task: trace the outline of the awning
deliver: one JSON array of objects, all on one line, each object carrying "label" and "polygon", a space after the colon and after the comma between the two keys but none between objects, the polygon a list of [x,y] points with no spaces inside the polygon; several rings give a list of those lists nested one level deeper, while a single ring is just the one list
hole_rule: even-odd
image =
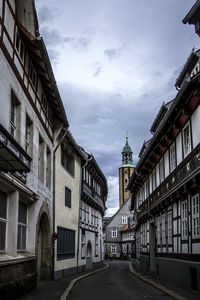
[{"label": "awning", "polygon": [[30,164],[32,159],[16,141],[8,131],[3,127],[1,123],[0,124],[0,171],[7,172],[17,172],[15,171],[22,172],[29,172],[30,170]]}]

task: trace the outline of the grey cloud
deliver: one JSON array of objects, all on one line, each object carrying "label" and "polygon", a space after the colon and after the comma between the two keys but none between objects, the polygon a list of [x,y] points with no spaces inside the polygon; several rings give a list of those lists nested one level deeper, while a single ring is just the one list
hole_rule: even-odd
[{"label": "grey cloud", "polygon": [[108,49],[105,50],[104,53],[109,59],[111,61],[118,58],[121,54],[123,50],[127,45],[125,42],[121,47],[116,48]]},{"label": "grey cloud", "polygon": [[94,71],[93,77],[98,77],[102,71],[102,68],[100,67],[98,67],[95,72]]},{"label": "grey cloud", "polygon": [[52,22],[53,19],[57,18],[58,14],[58,9],[54,7],[55,8],[53,8],[45,5],[41,7],[38,11],[38,17],[40,21],[40,25],[45,23]]}]

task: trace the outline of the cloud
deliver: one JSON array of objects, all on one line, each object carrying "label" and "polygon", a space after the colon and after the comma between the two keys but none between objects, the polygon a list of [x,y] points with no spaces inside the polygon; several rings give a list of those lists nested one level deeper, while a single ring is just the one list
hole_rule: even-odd
[{"label": "cloud", "polygon": [[49,23],[53,21],[52,20],[56,19],[58,15],[58,11],[59,12],[57,8],[55,7],[50,7],[46,5],[44,5],[38,9],[38,16],[40,25],[45,23]]},{"label": "cloud", "polygon": [[117,207],[116,204],[119,203],[119,192],[118,178],[113,176],[108,176],[107,179],[109,195],[109,199],[106,204],[107,208],[106,215],[109,216],[116,212],[119,208],[119,204]]},{"label": "cloud", "polygon": [[110,61],[112,61],[118,58],[119,58],[122,53],[123,50],[126,46],[126,44],[121,45],[123,46],[117,48],[107,49],[104,51],[104,55],[106,55]]}]

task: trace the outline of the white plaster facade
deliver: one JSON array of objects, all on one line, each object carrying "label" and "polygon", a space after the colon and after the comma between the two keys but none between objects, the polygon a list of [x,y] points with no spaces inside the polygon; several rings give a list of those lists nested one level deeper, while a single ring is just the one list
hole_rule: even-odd
[{"label": "white plaster facade", "polygon": [[[74,170],[73,175],[63,166],[61,156],[61,147],[58,148],[56,152],[55,175],[55,230],[58,234],[58,227],[62,227],[63,229],[72,230],[75,236],[74,245],[74,252],[71,258],[67,253],[64,257],[60,258],[57,252],[58,249],[59,235],[57,240],[55,242],[55,255],[54,260],[55,266],[54,273],[56,278],[60,277],[67,274],[76,272],[78,263],[78,256],[77,258],[79,235],[79,215],[80,207],[81,187],[82,165],[85,159],[81,151],[74,150],[74,146],[78,150],[78,147],[69,132],[63,142],[66,146],[67,150],[71,151],[74,165]],[[65,204],[66,198],[65,190],[67,187],[71,192],[71,203],[70,207]],[[67,138],[70,138],[70,142],[68,142]]]},{"label": "white plaster facade", "polygon": [[[24,2],[16,0],[0,0],[0,15],[4,28],[0,32],[0,87],[1,91],[0,100],[0,122],[2,127],[21,150],[27,153],[31,159],[30,171],[26,174],[4,172],[0,172],[0,188],[1,200],[6,211],[0,217],[4,237],[1,241],[0,260],[0,267],[9,265],[10,278],[6,282],[18,281],[22,282],[29,277],[29,282],[36,283],[36,270],[39,278],[50,278],[52,269],[52,252],[51,245],[53,206],[53,136],[52,107],[45,93],[42,76],[39,70],[33,53],[29,56],[32,43],[37,49],[37,54],[46,73],[46,79],[51,87],[55,87],[49,78],[49,73],[53,76],[50,64],[43,63],[43,56],[46,49],[44,45],[39,44],[40,36],[36,42],[38,31],[34,1],[28,0]],[[61,109],[62,105],[60,97],[57,102],[59,114],[55,112],[54,119],[59,118],[60,127],[68,124],[65,114]],[[31,264],[29,275],[22,270],[19,276],[15,278],[15,274],[12,270],[17,263],[19,267],[22,262]],[[32,41],[28,41],[31,34]],[[56,97],[59,92],[55,90]],[[16,164],[16,171],[19,169]],[[30,69],[31,64],[34,69]]]}]

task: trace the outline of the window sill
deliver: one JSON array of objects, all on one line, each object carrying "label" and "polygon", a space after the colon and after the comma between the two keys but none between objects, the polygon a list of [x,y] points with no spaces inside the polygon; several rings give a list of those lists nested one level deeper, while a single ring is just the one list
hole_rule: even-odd
[{"label": "window sill", "polygon": [[5,254],[0,254],[0,263],[1,267],[3,265],[16,264],[24,261],[31,260],[36,260],[36,256],[27,252],[22,252],[24,253],[18,253],[16,257],[12,256],[9,255],[4,253]]}]

